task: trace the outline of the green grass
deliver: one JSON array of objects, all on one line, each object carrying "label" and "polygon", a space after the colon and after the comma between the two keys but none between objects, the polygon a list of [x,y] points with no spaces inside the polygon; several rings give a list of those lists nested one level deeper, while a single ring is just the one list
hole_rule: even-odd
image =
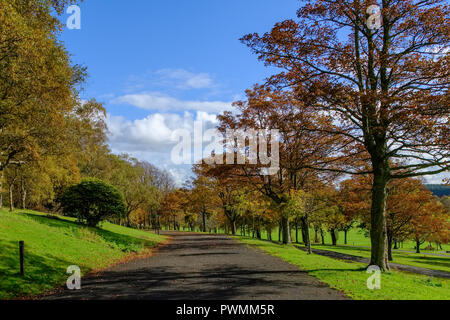
[{"label": "green grass", "polygon": [[[146,253],[152,247],[163,241],[165,237],[153,234],[145,231],[126,228],[105,222],[100,228],[89,228],[77,223],[73,219],[65,217],[49,218],[43,213],[20,210],[12,213],[0,210],[0,299],[5,299],[39,294],[64,284],[67,279],[66,268],[71,265],[76,265],[81,268],[82,274],[103,269],[119,261],[128,257],[133,253]],[[19,273],[19,256],[18,243],[22,239],[25,243],[25,276],[21,277]]]},{"label": "green grass", "polygon": [[[425,268],[450,272],[450,256],[442,256],[428,255],[397,251],[393,251],[393,263],[408,265]],[[337,252],[347,254],[368,258],[370,258],[370,248],[361,248],[338,245],[339,246],[324,245],[313,245],[313,248]]]},{"label": "green grass", "polygon": [[[371,246],[370,239],[361,229],[353,228],[348,232],[347,237],[347,244],[350,246]],[[406,241],[401,244],[400,249],[404,250],[415,251],[415,242],[411,241]],[[450,251],[450,244],[446,244],[442,245],[443,250],[444,252],[436,250],[434,251],[428,251],[424,249],[428,244],[427,242],[421,246],[421,251],[428,252],[432,252],[436,253],[445,254],[445,251]],[[344,245],[344,231],[338,232],[338,237],[337,244]],[[278,241],[278,228],[274,228],[272,231],[272,241]],[[330,233],[326,231],[325,236],[325,244],[332,244]],[[295,229],[291,228],[291,237],[294,242],[296,238],[295,235]],[[311,228],[310,232],[310,236],[312,241],[314,240],[314,232]],[[298,233],[299,242],[302,242],[301,231],[299,228]],[[267,240],[267,233],[264,231],[262,231],[262,238]],[[321,241],[320,234],[319,235],[319,241]],[[240,228],[238,232],[240,235]]]},{"label": "green grass", "polygon": [[371,274],[366,273],[366,265],[361,263],[347,262],[313,254],[309,255],[291,245],[282,245],[271,242],[239,237],[239,239],[249,245],[256,247],[269,254],[280,258],[298,267],[332,287],[341,291],[351,298],[363,300],[446,300],[450,299],[450,280],[419,275],[396,271],[381,274],[381,289],[369,290],[366,284],[368,278]]}]

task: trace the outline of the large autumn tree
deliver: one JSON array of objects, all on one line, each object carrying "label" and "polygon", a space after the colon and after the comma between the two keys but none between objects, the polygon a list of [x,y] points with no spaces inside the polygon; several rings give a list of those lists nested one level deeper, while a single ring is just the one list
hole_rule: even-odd
[{"label": "large autumn tree", "polygon": [[[346,140],[345,148],[334,154],[330,154],[316,169],[337,171],[352,174],[369,173],[373,175],[371,215],[371,264],[387,271],[386,218],[385,214],[386,188],[389,180],[440,173],[449,169],[449,64],[448,49],[450,42],[449,6],[442,0],[383,0],[378,2],[380,9],[380,26],[373,28],[377,16],[367,9],[377,2],[358,0],[316,0],[308,2],[298,10],[297,19],[278,22],[271,31],[263,35],[249,34],[242,39],[266,64],[281,68],[283,72],[272,77],[268,83],[276,86],[287,88],[296,94],[298,99],[307,103],[308,108],[334,117],[333,125],[311,128]],[[365,160],[370,164],[368,172],[355,166],[354,159]]]},{"label": "large autumn tree", "polygon": [[[255,131],[270,129],[277,129],[279,133],[279,170],[274,175],[268,175],[260,169],[265,167],[259,160],[257,164],[250,164],[249,158],[243,165],[216,165],[216,176],[225,175],[229,179],[234,178],[236,182],[243,181],[257,189],[277,206],[280,213],[280,225],[283,243],[291,243],[289,227],[289,211],[282,210],[289,200],[288,194],[293,190],[311,191],[319,176],[309,168],[335,150],[335,142],[340,138],[330,138],[319,132],[313,132],[309,128],[316,127],[321,123],[331,124],[331,119],[311,110],[306,110],[302,101],[297,100],[293,94],[258,85],[252,89],[246,91],[247,101],[239,101],[234,104],[236,112],[226,112],[219,116],[220,124],[219,129],[223,132],[234,130],[244,143],[236,148],[236,152],[246,153],[246,143],[245,134]],[[332,176],[321,175],[322,180],[332,180]],[[259,138],[259,148],[260,153],[264,143]],[[262,155],[258,154],[258,161]],[[271,144],[268,149],[272,149]]]},{"label": "large autumn tree", "polygon": [[3,171],[10,165],[19,165],[38,160],[44,155],[54,155],[64,148],[64,141],[62,132],[66,127],[66,121],[68,114],[72,112],[78,102],[78,86],[85,77],[85,69],[72,65],[68,54],[63,46],[56,38],[62,25],[52,14],[54,9],[61,14],[64,5],[72,1],[46,0],[0,0],[0,167],[0,189],[1,187]]}]

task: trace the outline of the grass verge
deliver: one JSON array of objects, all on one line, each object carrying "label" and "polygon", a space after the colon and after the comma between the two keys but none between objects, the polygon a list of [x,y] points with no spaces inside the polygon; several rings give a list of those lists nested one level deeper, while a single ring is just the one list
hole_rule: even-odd
[{"label": "grass verge", "polygon": [[[440,270],[450,272],[450,256],[445,256],[429,255],[405,252],[397,251],[393,251],[393,263],[395,263],[436,270]],[[363,248],[344,246],[318,245],[313,245],[313,249],[318,249],[332,251],[366,258],[370,258],[370,248]]]},{"label": "grass verge", "polygon": [[381,274],[381,289],[375,290],[369,290],[366,285],[368,277],[371,275],[366,272],[367,265],[353,262],[347,262],[313,254],[309,256],[307,253],[297,249],[293,246],[280,245],[272,242],[239,237],[236,237],[241,241],[246,244],[260,249],[269,254],[280,258],[298,267],[327,284],[331,287],[341,291],[351,298],[361,300],[446,300],[450,299],[450,280],[430,277],[397,271]]}]

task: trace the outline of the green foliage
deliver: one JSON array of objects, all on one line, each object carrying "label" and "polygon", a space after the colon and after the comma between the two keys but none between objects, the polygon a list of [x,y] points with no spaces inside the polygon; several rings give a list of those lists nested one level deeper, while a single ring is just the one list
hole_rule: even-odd
[{"label": "green foliage", "polygon": [[97,226],[99,222],[100,222],[108,217],[117,216],[123,216],[126,212],[123,196],[115,187],[98,179],[92,178],[88,179],[83,179],[83,181],[77,185],[70,187],[63,195],[61,199],[61,204],[64,214],[67,215],[76,217],[81,221],[85,221],[88,226]]}]

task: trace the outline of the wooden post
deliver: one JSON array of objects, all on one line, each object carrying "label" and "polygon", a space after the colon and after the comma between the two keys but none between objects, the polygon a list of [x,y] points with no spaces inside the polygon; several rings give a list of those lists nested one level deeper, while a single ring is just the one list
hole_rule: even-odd
[{"label": "wooden post", "polygon": [[21,276],[24,276],[24,241],[19,241],[19,245],[20,261],[20,272]]}]

